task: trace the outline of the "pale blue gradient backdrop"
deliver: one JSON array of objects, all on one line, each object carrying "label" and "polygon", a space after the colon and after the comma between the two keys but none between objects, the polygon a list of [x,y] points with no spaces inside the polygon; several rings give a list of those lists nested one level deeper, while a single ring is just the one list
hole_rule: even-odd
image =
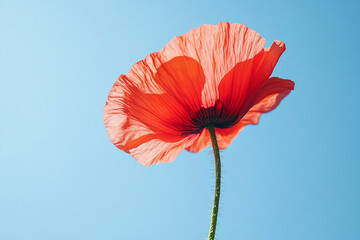
[{"label": "pale blue gradient backdrop", "polygon": [[223,184],[217,239],[272,240],[360,240],[360,210],[359,105],[360,1],[126,1],[0,1],[0,240],[113,240],[168,240],[207,239],[213,195],[214,171],[211,149],[207,149],[198,154],[182,152],[173,163],[144,167],[109,143],[102,121],[102,110],[110,90],[118,75],[127,73],[133,64],[150,53],[159,50],[175,36],[183,34],[203,24],[216,24],[221,21],[244,23],[267,39],[267,47],[276,39],[286,42],[287,48],[274,71],[273,76],[292,79],[296,84],[295,89],[274,112],[261,116],[260,125],[247,127],[222,154],[223,168]]}]

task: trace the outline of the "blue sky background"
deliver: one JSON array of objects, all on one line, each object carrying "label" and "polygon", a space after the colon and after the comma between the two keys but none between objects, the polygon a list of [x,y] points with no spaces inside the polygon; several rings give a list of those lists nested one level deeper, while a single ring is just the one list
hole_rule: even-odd
[{"label": "blue sky background", "polygon": [[133,64],[152,52],[159,50],[175,36],[183,34],[203,24],[216,24],[221,21],[244,23],[267,39],[267,47],[276,39],[286,42],[287,48],[274,71],[273,76],[291,79],[296,83],[295,89],[274,112],[261,116],[260,125],[247,127],[222,154],[223,170],[223,187],[216,239],[273,240],[360,240],[360,160],[358,152],[359,142],[359,84],[360,1],[355,1],[138,1],[0,1],[0,240],[61,240],[65,239],[104,240],[163,240],[207,239],[214,187],[214,164],[210,147],[196,155],[185,151],[172,163],[144,167],[109,143],[102,121],[102,111],[109,91],[118,76],[127,73]]}]

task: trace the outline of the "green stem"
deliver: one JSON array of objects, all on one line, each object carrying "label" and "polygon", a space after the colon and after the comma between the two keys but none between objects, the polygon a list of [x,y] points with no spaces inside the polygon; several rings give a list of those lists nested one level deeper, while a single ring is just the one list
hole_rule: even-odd
[{"label": "green stem", "polygon": [[215,191],[213,207],[211,219],[211,223],[210,227],[208,240],[214,240],[215,236],[216,227],[218,212],[219,203],[220,195],[221,175],[221,167],[220,154],[218,145],[216,137],[215,130],[213,125],[211,125],[207,127],[207,128],[210,134],[214,154],[215,162],[216,179],[215,186]]}]

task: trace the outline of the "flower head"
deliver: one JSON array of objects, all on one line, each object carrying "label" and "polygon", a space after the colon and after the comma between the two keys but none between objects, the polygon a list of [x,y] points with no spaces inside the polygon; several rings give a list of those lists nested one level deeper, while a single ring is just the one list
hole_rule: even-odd
[{"label": "flower head", "polygon": [[264,48],[265,41],[256,31],[249,29],[244,25],[223,22],[216,25],[204,25],[174,39],[158,52],[150,54],[143,60],[136,63],[126,75],[120,75],[110,91],[104,110],[104,121],[110,141],[120,149],[132,155],[137,161],[146,166],[156,163],[173,161],[176,156],[184,149],[193,152],[198,152],[212,143],[206,127],[210,125],[214,125],[220,148],[225,149],[240,131],[248,124],[257,124],[261,114],[268,112],[276,108],[284,97],[294,89],[293,81],[270,76],[280,56],[285,50],[285,44],[279,41],[275,41],[270,48]]}]

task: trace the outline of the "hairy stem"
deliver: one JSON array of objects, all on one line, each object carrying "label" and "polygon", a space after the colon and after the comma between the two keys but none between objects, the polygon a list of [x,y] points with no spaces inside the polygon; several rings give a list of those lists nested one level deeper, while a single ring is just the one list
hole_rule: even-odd
[{"label": "hairy stem", "polygon": [[217,221],[218,211],[220,195],[221,175],[221,167],[220,154],[218,145],[216,137],[215,130],[213,125],[211,125],[207,127],[207,128],[210,134],[211,138],[214,155],[215,161],[215,168],[216,174],[215,191],[214,200],[211,219],[211,222],[208,239],[210,240],[214,240],[215,236],[216,227]]}]

